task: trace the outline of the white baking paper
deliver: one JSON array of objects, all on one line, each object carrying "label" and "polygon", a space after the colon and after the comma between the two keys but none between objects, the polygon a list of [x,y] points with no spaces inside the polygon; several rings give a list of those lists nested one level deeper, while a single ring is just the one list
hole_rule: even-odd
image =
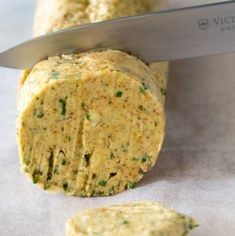
[{"label": "white baking paper", "polygon": [[[19,71],[0,68],[0,221],[0,236],[64,236],[64,224],[67,219],[78,212],[87,208],[96,207],[139,200],[155,200],[180,212],[194,216],[201,226],[190,235],[195,236],[235,236],[235,55],[225,55],[187,60],[183,60],[172,63],[166,104],[167,118],[167,126],[165,143],[156,166],[150,171],[140,183],[137,188],[111,197],[89,198],[67,197],[61,194],[49,195],[30,182],[19,170],[19,166],[15,135],[16,99],[16,90]],[[0,0],[0,51],[31,37],[31,31],[35,0]],[[171,1],[174,5],[197,4],[204,1],[176,1]]]}]

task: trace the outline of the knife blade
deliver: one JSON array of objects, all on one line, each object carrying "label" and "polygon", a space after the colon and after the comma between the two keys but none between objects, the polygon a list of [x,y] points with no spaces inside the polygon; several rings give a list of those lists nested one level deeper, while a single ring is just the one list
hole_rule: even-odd
[{"label": "knife blade", "polygon": [[126,51],[138,57],[147,62],[188,58],[224,53],[235,52],[235,1],[226,1],[209,4],[168,10],[118,19],[83,25],[59,31],[35,38],[0,53],[0,66],[21,69],[30,68],[37,62],[50,56],[86,51],[99,48],[108,48]]}]

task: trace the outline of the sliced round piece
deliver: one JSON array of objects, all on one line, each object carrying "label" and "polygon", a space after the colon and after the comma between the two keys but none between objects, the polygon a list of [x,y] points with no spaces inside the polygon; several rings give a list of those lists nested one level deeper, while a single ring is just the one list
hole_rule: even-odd
[{"label": "sliced round piece", "polygon": [[44,189],[63,191],[67,194],[85,196],[110,195],[122,191],[127,188],[134,188],[137,182],[143,177],[143,173],[149,170],[155,163],[163,141],[165,120],[163,103],[160,89],[154,84],[155,77],[151,69],[138,59],[125,53],[114,50],[92,52],[79,55],[69,55],[58,57],[52,57],[37,64],[30,72],[25,74],[20,91],[18,105],[17,131],[19,152],[23,171],[36,183]]},{"label": "sliced round piece", "polygon": [[121,205],[112,206],[104,208],[90,209],[84,211],[67,221],[66,226],[66,236],[91,236],[95,235],[110,236],[122,236],[126,235],[131,236],[181,236],[186,236],[193,228],[197,227],[197,225],[193,218],[180,214],[172,210],[167,209],[155,202],[144,201],[142,202],[138,202]]}]

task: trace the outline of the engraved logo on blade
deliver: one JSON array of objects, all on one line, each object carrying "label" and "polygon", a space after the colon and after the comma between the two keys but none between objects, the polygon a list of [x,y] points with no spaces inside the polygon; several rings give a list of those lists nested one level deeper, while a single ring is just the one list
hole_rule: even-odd
[{"label": "engraved logo on blade", "polygon": [[205,30],[209,28],[210,27],[209,22],[209,20],[207,19],[201,19],[198,21],[198,25],[201,30]]}]

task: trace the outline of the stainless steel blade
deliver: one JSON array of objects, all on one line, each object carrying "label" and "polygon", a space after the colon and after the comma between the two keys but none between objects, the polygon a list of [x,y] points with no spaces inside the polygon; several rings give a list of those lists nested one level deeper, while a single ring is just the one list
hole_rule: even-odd
[{"label": "stainless steel blade", "polygon": [[84,25],[67,29],[36,38],[10,49],[5,51],[0,54],[0,66],[16,68],[30,68],[40,60],[54,55],[85,51],[97,48],[109,48],[123,50],[139,57],[147,62],[166,60],[170,60],[231,52],[235,52],[235,1],[227,1],[223,2],[164,11],[131,17],[127,17],[119,19],[97,23]]}]

